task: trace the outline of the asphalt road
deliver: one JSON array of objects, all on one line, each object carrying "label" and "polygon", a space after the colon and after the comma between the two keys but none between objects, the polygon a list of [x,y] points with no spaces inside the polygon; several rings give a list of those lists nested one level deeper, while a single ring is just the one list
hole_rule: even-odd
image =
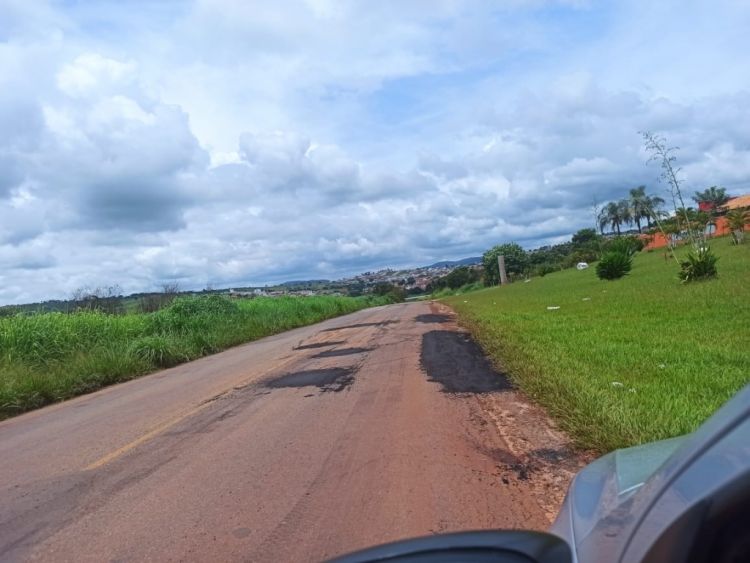
[{"label": "asphalt road", "polygon": [[509,391],[506,381],[492,370],[467,335],[459,331],[448,311],[424,302],[370,309],[265,339],[0,423],[0,561],[315,561],[386,541],[438,532],[490,528],[547,528],[549,515],[536,499],[524,468],[514,473],[509,430],[486,416],[487,402]]}]

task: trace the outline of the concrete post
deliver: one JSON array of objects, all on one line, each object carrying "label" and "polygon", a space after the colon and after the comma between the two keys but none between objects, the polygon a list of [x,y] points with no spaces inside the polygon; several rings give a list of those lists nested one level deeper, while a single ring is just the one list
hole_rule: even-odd
[{"label": "concrete post", "polygon": [[504,255],[498,255],[498,262],[500,281],[501,285],[506,285],[508,282],[506,271]]}]

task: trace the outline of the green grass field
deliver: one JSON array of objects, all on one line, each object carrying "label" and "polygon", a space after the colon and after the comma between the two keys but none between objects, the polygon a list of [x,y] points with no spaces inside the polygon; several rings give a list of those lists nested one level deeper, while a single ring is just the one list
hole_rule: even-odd
[{"label": "green grass field", "polygon": [[601,452],[690,432],[750,380],[750,245],[730,246],[727,238],[711,242],[718,256],[719,279],[683,285],[678,281],[675,261],[666,262],[660,252],[636,255],[632,272],[621,280],[607,282],[598,280],[593,267],[583,271],[569,270],[498,288],[492,288],[446,299],[493,360],[522,390],[542,404],[580,446]]},{"label": "green grass field", "polygon": [[0,318],[0,419],[98,389],[102,387],[216,352],[238,344],[372,306],[388,303],[388,298],[310,297],[262,298],[235,301],[218,296],[178,298],[169,306],[155,313],[144,314],[110,315],[98,312],[48,313]]}]

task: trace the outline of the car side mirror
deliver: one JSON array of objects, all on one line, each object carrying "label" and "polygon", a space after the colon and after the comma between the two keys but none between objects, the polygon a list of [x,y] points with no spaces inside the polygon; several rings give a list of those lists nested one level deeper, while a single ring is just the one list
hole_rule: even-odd
[{"label": "car side mirror", "polygon": [[564,540],[552,534],[528,531],[477,531],[430,536],[387,544],[352,553],[332,560],[332,563],[405,562],[414,563],[421,562],[502,563],[572,563],[571,549]]}]

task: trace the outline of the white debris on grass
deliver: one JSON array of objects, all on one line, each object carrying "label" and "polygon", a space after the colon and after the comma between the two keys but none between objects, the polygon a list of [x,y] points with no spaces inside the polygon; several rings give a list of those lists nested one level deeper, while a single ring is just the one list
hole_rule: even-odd
[{"label": "white debris on grass", "polygon": [[589,264],[585,262],[581,262],[577,263],[576,267],[579,271],[582,270],[589,268]]},{"label": "white debris on grass", "polygon": [[589,301],[592,299],[589,297],[586,297],[582,298],[582,301]]},{"label": "white debris on grass", "polygon": [[614,381],[610,384],[614,387],[623,387],[624,385],[623,383],[616,381]]},{"label": "white debris on grass", "polygon": [[560,309],[560,306],[549,306],[548,305],[547,310],[556,310]]}]

